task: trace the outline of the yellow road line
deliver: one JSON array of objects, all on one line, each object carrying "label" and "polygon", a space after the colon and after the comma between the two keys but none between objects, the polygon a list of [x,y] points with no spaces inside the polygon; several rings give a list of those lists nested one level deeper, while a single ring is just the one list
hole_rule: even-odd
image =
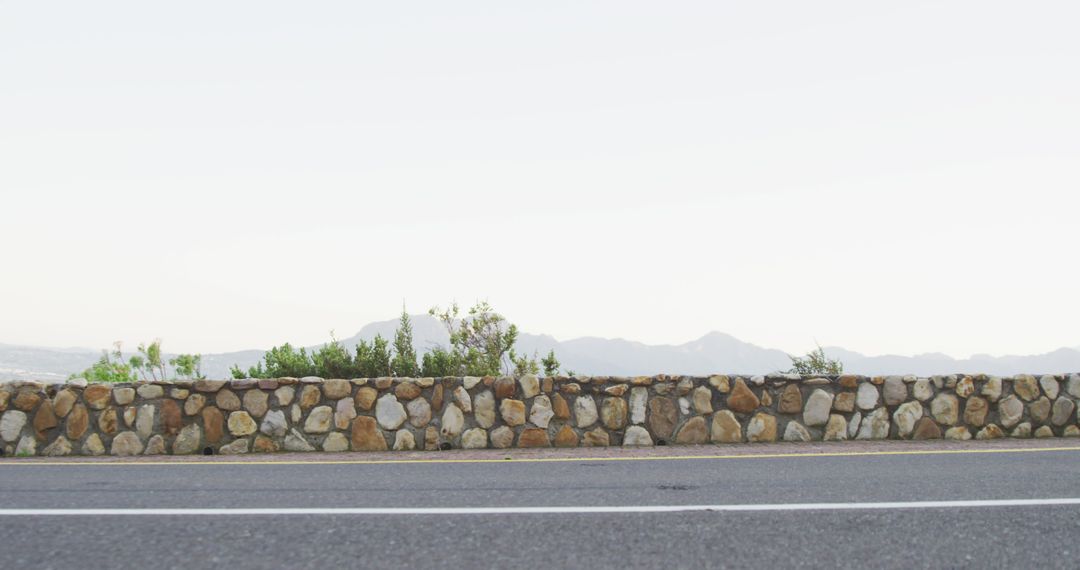
[{"label": "yellow road line", "polygon": [[759,459],[893,456],[985,454],[1054,452],[1067,451],[1080,452],[1080,446],[1063,447],[932,450],[829,452],[811,453],[774,453],[752,454],[601,457],[514,458],[510,456],[494,459],[426,459],[342,460],[262,460],[240,461],[21,461],[0,461],[0,466],[167,466],[212,465],[364,465],[482,463],[500,464],[605,461],[673,461],[696,460]]}]

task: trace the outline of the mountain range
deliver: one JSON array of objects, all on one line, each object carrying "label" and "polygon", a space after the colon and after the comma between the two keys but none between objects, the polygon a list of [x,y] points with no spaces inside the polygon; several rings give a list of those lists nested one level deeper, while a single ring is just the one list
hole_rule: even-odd
[{"label": "mountain range", "polygon": [[[715,373],[762,374],[788,369],[792,361],[784,351],[760,347],[720,332],[711,332],[698,339],[678,345],[652,345],[621,339],[586,337],[560,341],[548,335],[521,333],[517,345],[518,352],[542,355],[553,349],[565,370],[579,374],[628,376],[664,373],[669,374],[704,375]],[[839,347],[825,347],[826,355],[842,360],[846,372],[869,375],[892,374],[933,375],[965,372],[1001,375],[1080,372],[1080,347],[1058,349],[1045,354],[1000,356],[976,355],[966,359],[956,359],[944,354],[930,353],[911,356],[889,355],[868,356]],[[101,351],[82,348],[48,348],[0,344],[0,380],[29,380],[60,381],[87,368],[100,357]],[[236,364],[245,370],[263,358],[264,350],[241,351],[203,355],[202,372],[209,378],[229,378],[229,367]],[[413,316],[414,344],[420,354],[436,346],[448,346],[448,336],[440,321],[426,314]],[[395,319],[368,324],[343,342],[351,351],[360,340],[371,341],[377,334],[391,340],[399,322]]]}]

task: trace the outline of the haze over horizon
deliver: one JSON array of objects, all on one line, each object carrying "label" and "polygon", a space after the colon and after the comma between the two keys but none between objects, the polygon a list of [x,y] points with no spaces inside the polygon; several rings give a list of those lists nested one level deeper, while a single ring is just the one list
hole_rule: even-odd
[{"label": "haze over horizon", "polygon": [[565,339],[589,336],[678,345],[718,330],[759,346],[801,354],[818,342],[868,354],[1037,354],[1080,345],[1076,214],[1080,206],[1080,75],[1071,72],[1080,49],[1078,4],[953,1],[886,5],[851,2],[756,4],[600,2],[513,6],[492,2],[301,6],[280,2],[152,4],[137,2],[6,3],[0,9],[0,244],[0,343],[97,348],[163,338],[168,351],[218,353],[291,343],[310,346],[366,323],[394,318],[404,299],[412,313],[456,299],[465,305],[484,298],[525,331]]}]

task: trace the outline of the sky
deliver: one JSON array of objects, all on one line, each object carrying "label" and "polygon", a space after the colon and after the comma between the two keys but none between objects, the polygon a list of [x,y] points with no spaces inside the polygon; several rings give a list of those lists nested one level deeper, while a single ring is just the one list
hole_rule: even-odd
[{"label": "sky", "polygon": [[819,343],[868,353],[1027,354],[1080,345],[1080,135],[1080,40],[1077,2],[385,2],[0,2],[0,343],[98,348],[161,338],[166,350],[208,353],[349,336],[366,323],[449,303],[486,299],[524,330],[567,339],[582,336],[618,337],[650,343],[684,343],[713,330],[797,354]]}]

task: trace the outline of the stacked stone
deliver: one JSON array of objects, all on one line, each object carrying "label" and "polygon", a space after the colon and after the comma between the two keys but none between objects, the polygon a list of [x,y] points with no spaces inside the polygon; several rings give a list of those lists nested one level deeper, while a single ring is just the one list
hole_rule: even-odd
[{"label": "stacked stone", "polygon": [[1080,374],[1002,377],[980,375],[863,377],[850,375],[827,377],[777,374],[764,376],[554,377],[511,377],[324,379],[314,377],[226,381],[211,380],[88,385],[82,380],[50,386],[32,382],[0,383],[0,441],[5,456],[134,455],[295,451],[357,451],[616,446],[793,441],[841,441],[851,439],[978,439],[1080,436],[1075,403],[1080,397]]}]

